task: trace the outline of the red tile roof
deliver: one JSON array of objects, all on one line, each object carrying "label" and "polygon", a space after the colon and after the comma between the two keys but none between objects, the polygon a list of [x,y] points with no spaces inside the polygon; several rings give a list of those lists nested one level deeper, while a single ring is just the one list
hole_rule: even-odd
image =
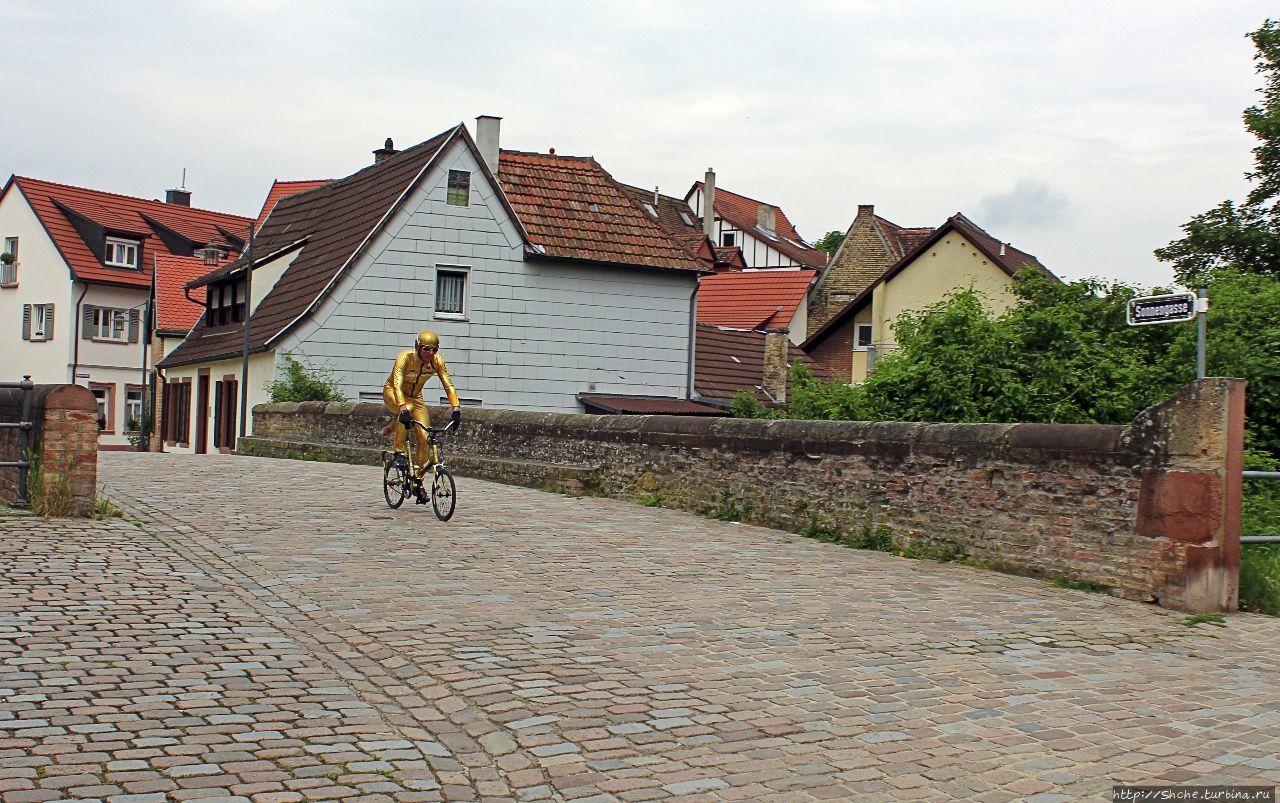
[{"label": "red tile roof", "polygon": [[310,190],[328,183],[331,180],[312,180],[282,181],[278,180],[274,181],[255,223],[255,231],[260,231],[265,221],[278,202],[293,195]]},{"label": "red tile roof", "polygon": [[[181,257],[169,255],[161,255],[156,258],[155,268],[156,274],[155,290],[156,294],[155,325],[158,330],[186,333],[195,325],[205,308],[190,300],[184,290],[186,285],[211,270],[201,257]],[[204,290],[192,291],[192,298],[204,298]]]},{"label": "red tile roof", "polygon": [[[717,186],[715,192],[715,213],[736,228],[746,232],[803,265],[821,269],[826,263],[827,257],[826,253],[805,243],[781,208],[776,207],[775,238],[770,238],[758,228],[759,210],[763,202],[737,194]],[[696,182],[686,198],[691,197],[694,192],[703,189],[703,182]]]},{"label": "red tile roof", "polygon": [[697,301],[697,319],[699,323],[746,329],[760,329],[768,327],[790,327],[792,319],[805,299],[807,290],[818,272],[811,269],[778,269],[774,270],[753,270],[724,272],[702,278],[699,285]]},{"label": "red tile roof", "polygon": [[534,244],[541,247],[547,256],[610,263],[692,271],[707,271],[670,233],[649,216],[613,177],[591,157],[575,157],[501,150],[498,177],[507,197]]},{"label": "red tile roof", "polygon": [[[741,390],[753,391],[763,404],[772,401],[762,390],[764,375],[765,333],[718,327],[699,323],[697,327],[695,354],[695,392],[701,398],[728,403]],[[826,380],[830,375],[826,367],[815,362],[796,346],[788,343],[789,366],[798,360],[808,365],[816,377]]]},{"label": "red tile roof", "polygon": [[[247,235],[249,218],[114,194],[14,175],[4,189],[6,194],[15,186],[31,205],[71,270],[74,280],[142,287],[150,287],[154,255],[186,255],[210,242],[218,242],[238,251]],[[113,234],[128,235],[141,239],[138,270],[105,266],[102,252],[91,249],[85,238],[96,239]]]},{"label": "red tile roof", "polygon": [[598,394],[579,394],[578,399],[587,409],[587,413],[596,413],[622,415],[649,415],[654,414],[673,415],[724,416],[730,414],[725,409],[682,399],[650,397],[618,396]]}]

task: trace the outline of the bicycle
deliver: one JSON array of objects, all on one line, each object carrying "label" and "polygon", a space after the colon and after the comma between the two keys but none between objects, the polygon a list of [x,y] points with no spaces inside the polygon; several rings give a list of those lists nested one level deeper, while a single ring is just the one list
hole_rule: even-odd
[{"label": "bicycle", "polygon": [[[416,420],[410,422],[427,432],[431,451],[431,484],[429,496],[435,516],[442,521],[448,521],[456,509],[456,485],[452,474],[445,464],[442,446],[445,437],[457,427],[456,420],[442,428],[425,426]],[[414,496],[417,504],[425,504],[428,497],[423,481],[414,476],[412,469],[413,459],[414,434],[410,431],[406,440],[407,455],[382,451],[382,460],[384,472],[383,491],[386,502],[393,509],[399,508],[407,497]]]}]

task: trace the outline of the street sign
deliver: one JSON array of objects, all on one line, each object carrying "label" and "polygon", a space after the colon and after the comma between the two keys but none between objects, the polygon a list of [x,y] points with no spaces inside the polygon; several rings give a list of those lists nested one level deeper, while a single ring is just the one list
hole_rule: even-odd
[{"label": "street sign", "polygon": [[1180,293],[1174,294],[1153,296],[1130,299],[1127,308],[1127,324],[1135,326],[1193,320],[1198,310],[1195,293]]}]

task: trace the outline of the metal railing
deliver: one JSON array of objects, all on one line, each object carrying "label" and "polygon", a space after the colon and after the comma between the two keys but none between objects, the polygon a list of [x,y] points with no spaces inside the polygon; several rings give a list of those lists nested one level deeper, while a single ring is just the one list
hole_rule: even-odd
[{"label": "metal railing", "polygon": [[24,376],[22,382],[0,382],[0,388],[20,388],[23,392],[21,421],[15,422],[0,422],[0,428],[16,428],[20,430],[21,447],[18,461],[0,461],[0,467],[11,468],[15,467],[19,470],[17,496],[14,504],[18,507],[29,507],[27,480],[30,466],[29,456],[31,444],[31,435],[34,425],[31,412],[34,385],[29,374]]},{"label": "metal railing", "polygon": [[[1280,472],[1272,471],[1243,471],[1243,478],[1246,480],[1280,480]],[[1243,543],[1280,543],[1280,534],[1262,535],[1242,535],[1240,541]]]}]

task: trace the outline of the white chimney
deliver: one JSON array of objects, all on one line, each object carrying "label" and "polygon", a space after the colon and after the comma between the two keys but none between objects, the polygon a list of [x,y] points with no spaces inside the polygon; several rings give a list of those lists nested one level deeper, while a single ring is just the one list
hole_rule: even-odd
[{"label": "white chimney", "polygon": [[715,214],[714,210],[715,194],[715,174],[712,167],[708,167],[704,178],[703,201],[703,230],[705,235],[715,241],[714,228]]},{"label": "white chimney", "polygon": [[770,233],[776,232],[776,224],[777,208],[767,204],[760,204],[758,208],[758,226],[763,230]]},{"label": "white chimney", "polygon": [[500,117],[488,115],[481,115],[476,118],[476,143],[482,157],[491,173],[496,176],[499,168],[500,136]]}]

